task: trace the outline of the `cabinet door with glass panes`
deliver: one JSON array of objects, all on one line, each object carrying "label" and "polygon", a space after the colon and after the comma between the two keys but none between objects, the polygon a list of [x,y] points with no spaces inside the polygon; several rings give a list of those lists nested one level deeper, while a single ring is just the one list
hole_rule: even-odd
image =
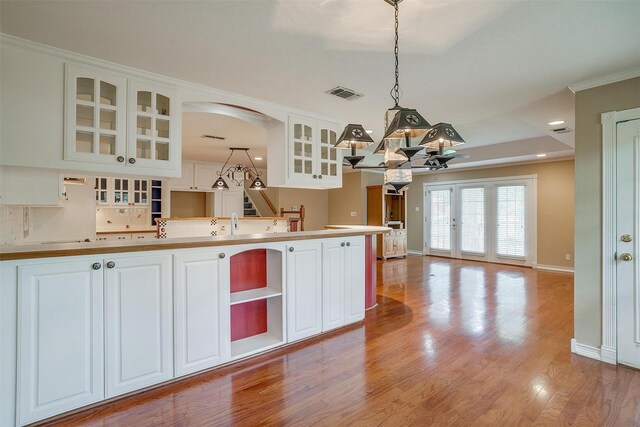
[{"label": "cabinet door with glass panes", "polygon": [[143,167],[163,169],[179,169],[181,160],[181,150],[180,145],[181,133],[179,120],[181,108],[175,91],[169,88],[135,80],[129,80],[129,112],[127,164]]},{"label": "cabinet door with glass panes", "polygon": [[318,185],[318,173],[316,170],[316,153],[317,149],[316,142],[316,122],[302,117],[294,116],[290,116],[289,121],[289,157],[290,161],[289,170],[289,177],[293,179],[297,184],[306,185]]},{"label": "cabinet door with glass panes", "polygon": [[118,178],[114,178],[113,183],[113,197],[110,204],[117,205],[127,205],[131,206],[136,205],[148,205],[149,201],[149,189],[147,180]]},{"label": "cabinet door with glass panes", "polygon": [[323,185],[336,185],[340,186],[342,171],[341,165],[342,161],[342,150],[337,150],[334,148],[337,138],[337,130],[334,124],[318,122],[318,137],[319,135],[317,155],[318,153],[316,176],[321,180]]},{"label": "cabinet door with glass panes", "polygon": [[126,77],[91,67],[72,64],[66,64],[65,111],[65,145],[64,156],[65,160],[71,160],[100,163],[123,164],[125,160],[126,150]]}]

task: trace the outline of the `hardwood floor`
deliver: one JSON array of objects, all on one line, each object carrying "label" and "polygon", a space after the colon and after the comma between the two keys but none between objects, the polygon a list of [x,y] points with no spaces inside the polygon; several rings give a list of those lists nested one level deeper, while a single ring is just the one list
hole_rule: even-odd
[{"label": "hardwood floor", "polygon": [[425,257],[413,257],[378,264],[378,307],[367,312],[366,322],[240,363],[74,415],[58,423],[67,426],[144,426],[365,425],[457,425],[502,425],[508,426],[549,425],[637,425],[640,420],[640,371],[605,364],[570,353],[570,340],[573,334],[573,276],[523,268]]}]

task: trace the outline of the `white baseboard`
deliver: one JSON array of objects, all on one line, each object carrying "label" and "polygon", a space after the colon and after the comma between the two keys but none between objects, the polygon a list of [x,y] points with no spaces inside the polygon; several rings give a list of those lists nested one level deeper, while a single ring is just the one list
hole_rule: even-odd
[{"label": "white baseboard", "polygon": [[610,348],[603,346],[601,348],[601,360],[604,362],[611,364],[617,364],[617,354],[616,349]]},{"label": "white baseboard", "polygon": [[601,349],[587,345],[581,344],[576,342],[575,339],[571,339],[571,352],[582,356],[601,361],[608,363],[617,364],[617,360],[614,358],[612,362],[611,357],[609,350],[605,350],[607,354],[605,359],[603,356]]},{"label": "white baseboard", "polygon": [[533,266],[533,268],[546,271],[560,272],[573,274],[575,269],[571,268],[558,266],[549,265],[537,264]]},{"label": "white baseboard", "polygon": [[421,255],[421,256],[425,254],[421,253],[423,252],[411,250],[407,250],[407,253],[413,255]]}]

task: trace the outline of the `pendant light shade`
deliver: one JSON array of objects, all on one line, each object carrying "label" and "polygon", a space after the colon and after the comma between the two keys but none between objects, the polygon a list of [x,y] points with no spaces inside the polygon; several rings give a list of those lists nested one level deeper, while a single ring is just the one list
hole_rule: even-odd
[{"label": "pendant light shade", "polygon": [[255,179],[249,187],[249,189],[254,190],[262,190],[266,189],[266,186],[262,180],[258,177],[255,178]]},{"label": "pendant light shade", "polygon": [[382,140],[379,144],[374,152],[375,154],[383,153],[386,147],[386,143],[391,140],[403,139],[407,148],[410,144],[410,138],[414,138],[425,134],[431,127],[428,121],[418,113],[416,109],[400,108],[396,113],[393,119],[389,124]]},{"label": "pendant light shade", "polygon": [[437,150],[440,151],[445,148],[448,148],[465,143],[464,140],[452,126],[451,124],[445,123],[438,123],[431,128],[420,143],[421,146],[425,146],[429,152]]},{"label": "pendant light shade", "polygon": [[373,140],[363,127],[361,124],[348,124],[345,128],[334,146],[335,148],[346,149],[363,149],[374,143]]},{"label": "pendant light shade", "polygon": [[384,184],[392,186],[398,192],[404,187],[412,182],[412,172],[410,168],[399,168],[397,169],[389,169],[385,170],[384,175]]},{"label": "pendant light shade", "polygon": [[223,190],[228,190],[229,188],[227,184],[221,175],[214,183],[212,186],[212,189]]}]

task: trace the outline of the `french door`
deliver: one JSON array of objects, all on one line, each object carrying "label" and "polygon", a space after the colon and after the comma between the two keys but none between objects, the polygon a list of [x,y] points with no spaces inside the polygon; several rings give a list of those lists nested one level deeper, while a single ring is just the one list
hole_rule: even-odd
[{"label": "french door", "polygon": [[424,254],[485,261],[527,265],[532,265],[535,261],[535,176],[516,179],[500,179],[488,181],[461,181],[437,185],[425,184],[424,201]]}]

